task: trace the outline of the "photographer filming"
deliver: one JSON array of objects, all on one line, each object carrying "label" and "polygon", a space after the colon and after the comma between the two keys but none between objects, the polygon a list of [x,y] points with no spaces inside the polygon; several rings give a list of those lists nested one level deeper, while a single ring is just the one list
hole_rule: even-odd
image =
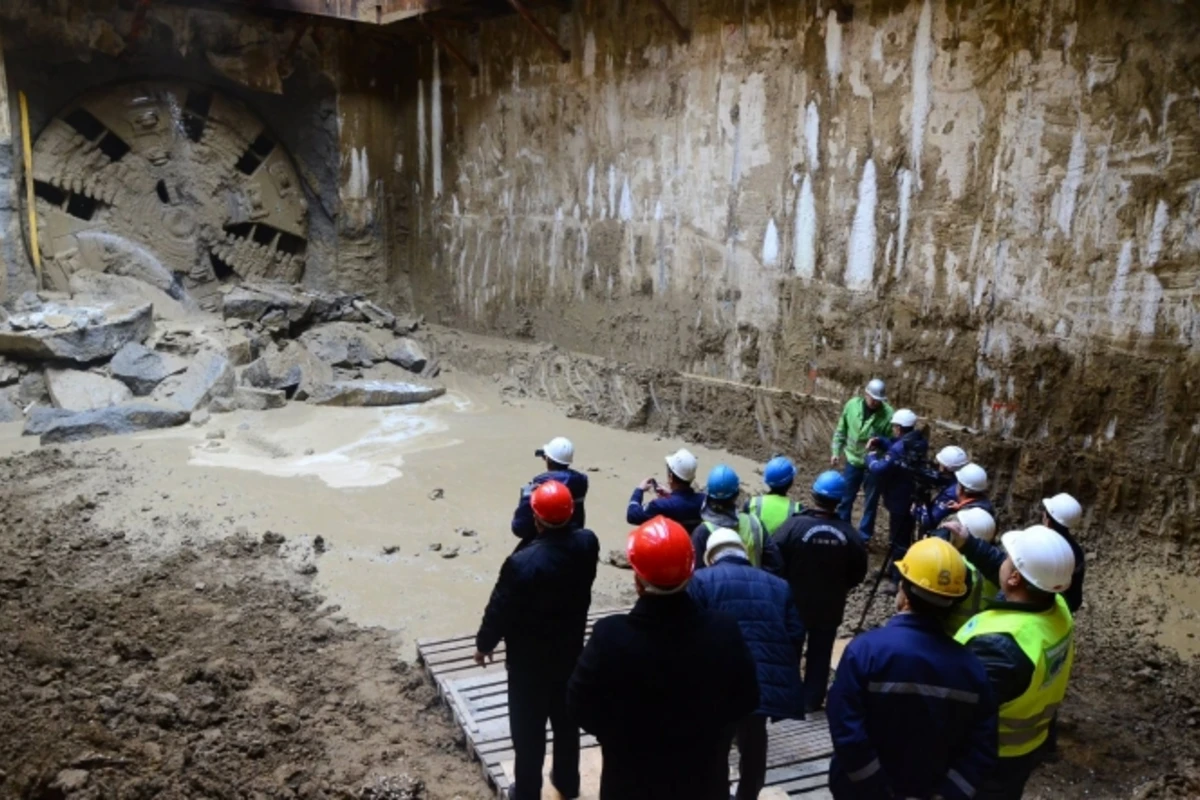
[{"label": "photographer filming", "polygon": [[955,504],[958,499],[956,471],[969,463],[969,457],[962,448],[952,445],[941,448],[935,458],[937,465],[936,480],[938,491],[936,496],[932,501],[923,503],[919,502],[914,503],[913,512],[920,534],[926,534],[938,528],[942,521],[954,512]]},{"label": "photographer filming", "polygon": [[917,417],[910,409],[900,409],[891,416],[893,439],[874,438],[868,443],[867,468],[879,483],[884,504],[889,513],[889,551],[885,561],[890,579],[894,582],[899,578],[893,562],[903,558],[912,542],[915,521],[911,513],[919,477],[923,483],[926,479],[928,442],[924,433],[915,429]]},{"label": "photographer filming", "polygon": [[546,471],[536,476],[522,488],[518,505],[514,513],[511,524],[512,533],[522,540],[522,545],[537,537],[537,529],[530,498],[540,485],[550,481],[557,481],[567,486],[572,496],[573,504],[572,526],[580,528],[585,525],[585,501],[589,484],[587,475],[568,468],[574,457],[574,447],[571,441],[563,437],[555,437],[548,443],[535,451],[534,455],[545,462]]}]

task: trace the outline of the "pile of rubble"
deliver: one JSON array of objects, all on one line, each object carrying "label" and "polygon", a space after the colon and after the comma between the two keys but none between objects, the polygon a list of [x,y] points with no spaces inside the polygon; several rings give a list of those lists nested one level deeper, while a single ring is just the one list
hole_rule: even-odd
[{"label": "pile of rubble", "polygon": [[211,413],[282,408],[290,401],[342,406],[389,406],[423,402],[444,394],[444,388],[431,382],[440,368],[426,356],[419,338],[419,322],[396,315],[359,296],[311,291],[292,286],[243,284],[225,291],[221,319],[180,308],[166,308],[166,299],[148,301],[120,286],[108,294],[26,293],[8,310],[0,309],[0,422],[25,421],[24,434],[40,436],[42,443],[68,442],[206,420]]}]

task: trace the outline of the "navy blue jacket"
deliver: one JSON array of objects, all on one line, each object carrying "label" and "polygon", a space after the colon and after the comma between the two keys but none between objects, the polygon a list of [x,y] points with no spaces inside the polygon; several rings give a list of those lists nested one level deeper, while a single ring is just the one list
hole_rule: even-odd
[{"label": "navy blue jacket", "polygon": [[800,676],[800,659],[805,633],[787,582],[754,566],[742,555],[728,555],[693,576],[687,590],[700,608],[724,612],[736,618],[743,637],[755,661],[760,695],[757,714],[773,718],[804,719],[804,691]]},{"label": "navy blue jacket", "polygon": [[969,800],[997,758],[997,707],[984,665],[968,650],[945,633],[937,619],[909,613],[893,616],[886,626],[860,635],[851,642],[841,660],[828,699],[828,717],[835,752],[830,767],[830,788],[835,798],[928,798],[935,795],[951,800]]},{"label": "navy blue jacket", "polygon": [[940,490],[930,505],[917,507],[915,515],[920,531],[931,531],[938,528],[941,522],[957,510],[952,506],[958,501],[957,494],[957,482],[952,473],[945,475],[949,482]]},{"label": "navy blue jacket", "polygon": [[759,695],[755,664],[734,619],[723,613],[701,610],[686,592],[665,596],[642,596],[628,615],[614,615],[598,620],[568,685],[567,707],[583,729],[597,737],[602,751],[601,800],[662,800],[669,797],[693,800],[727,800],[729,796],[729,755],[736,723],[756,709]]},{"label": "navy blue jacket", "polygon": [[912,430],[888,444],[886,451],[880,456],[875,450],[867,454],[866,463],[870,472],[880,483],[883,502],[889,513],[910,514],[916,484],[908,470],[903,468],[904,464],[923,464],[926,460],[929,442],[919,430]]},{"label": "navy blue jacket", "polygon": [[585,500],[588,490],[589,483],[586,475],[574,470],[566,469],[546,472],[537,476],[522,488],[518,505],[513,515],[511,526],[512,533],[522,539],[529,539],[537,535],[531,504],[532,493],[540,484],[550,481],[558,481],[565,484],[571,492],[574,502],[573,526],[581,528],[586,526],[585,507]]},{"label": "navy blue jacket", "polygon": [[477,650],[491,653],[503,638],[507,646],[507,668],[567,677],[583,647],[587,615],[591,600],[591,589],[597,570],[600,543],[594,533],[586,529],[567,528],[545,533],[529,541],[505,560],[492,593],[476,638]]},{"label": "navy blue jacket", "polygon": [[860,535],[854,526],[839,519],[835,513],[813,508],[787,519],[772,538],[780,553],[784,567],[782,575],[789,583],[805,629],[835,631],[842,622],[848,593],[863,581],[868,569],[868,553]]},{"label": "navy blue jacket", "polygon": [[701,522],[701,509],[706,498],[706,494],[697,492],[690,486],[652,500],[643,507],[644,493],[640,487],[633,491],[627,510],[627,524],[639,525],[657,516],[661,515],[678,523],[687,531],[691,531]]}]

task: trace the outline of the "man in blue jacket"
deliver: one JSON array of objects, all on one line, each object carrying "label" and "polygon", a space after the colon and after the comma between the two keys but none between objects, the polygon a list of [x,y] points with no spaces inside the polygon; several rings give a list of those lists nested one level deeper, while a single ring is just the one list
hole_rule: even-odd
[{"label": "man in blue jacket", "polygon": [[[687,531],[691,531],[701,522],[701,509],[705,500],[705,495],[694,490],[693,485],[698,469],[698,460],[689,450],[681,449],[666,457],[668,487],[663,489],[653,477],[647,479],[633,491],[627,510],[627,522],[632,525],[640,525],[658,516],[662,516],[679,524]],[[658,496],[643,506],[644,494],[652,490]]]},{"label": "man in blue jacket", "polygon": [[751,565],[740,534],[721,527],[709,536],[705,558],[708,568],[697,572],[687,590],[700,608],[727,613],[736,619],[755,662],[760,695],[758,709],[739,723],[736,738],[740,758],[737,800],[752,800],[758,796],[765,782],[767,759],[767,719],[804,718],[804,692],[799,673],[799,660],[805,632],[787,582]]},{"label": "man in blue jacket", "polygon": [[914,505],[913,511],[920,533],[927,533],[938,528],[941,522],[955,512],[958,498],[956,471],[969,463],[969,458],[964,450],[957,446],[952,445],[941,448],[935,457],[937,468],[939,491],[929,505]]},{"label": "man in blue jacket", "polygon": [[836,800],[860,800],[864,798],[943,798],[947,800],[970,800],[998,759],[997,708],[987,671],[977,657],[943,631],[943,616],[968,593],[967,566],[952,545],[939,538],[927,538],[915,543],[898,566],[901,578],[896,600],[897,614],[885,626],[858,636],[850,643],[839,665],[829,697],[828,715],[835,754],[830,765],[830,789]]},{"label": "man in blue jacket", "polygon": [[554,733],[551,782],[564,797],[579,796],[579,726],[566,707],[567,684],[584,645],[586,622],[599,554],[598,538],[590,531],[573,526],[574,505],[569,489],[561,482],[549,481],[539,486],[530,497],[538,535],[520,547],[504,561],[477,634],[474,661],[484,667],[502,639],[507,645],[509,720],[515,755],[515,782],[509,793],[510,800],[540,800],[548,720]]},{"label": "man in blue jacket", "polygon": [[899,409],[892,417],[893,439],[872,439],[873,446],[866,458],[867,468],[879,483],[884,504],[889,513],[889,526],[890,558],[896,560],[902,559],[912,540],[914,525],[912,509],[916,487],[911,468],[925,466],[928,442],[923,433],[915,429],[917,417],[910,409]]},{"label": "man in blue jacket", "polygon": [[571,522],[576,527],[582,528],[586,526],[585,501],[589,486],[587,475],[569,468],[574,456],[573,442],[563,437],[556,437],[543,447],[535,451],[535,455],[545,460],[546,471],[538,475],[522,488],[518,505],[513,515],[511,526],[512,533],[525,543],[532,540],[537,534],[534,515],[530,503],[530,498],[538,486],[550,481],[557,481],[567,486],[571,493],[574,504],[574,512]]}]

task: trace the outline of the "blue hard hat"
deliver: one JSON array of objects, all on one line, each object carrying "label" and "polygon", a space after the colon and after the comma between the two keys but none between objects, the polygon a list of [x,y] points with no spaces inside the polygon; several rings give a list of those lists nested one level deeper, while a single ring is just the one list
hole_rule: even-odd
[{"label": "blue hard hat", "polygon": [[712,468],[708,476],[706,489],[708,496],[716,500],[728,500],[736,497],[740,491],[739,486],[740,481],[735,471],[727,465],[720,464]]},{"label": "blue hard hat", "polygon": [[831,469],[820,474],[814,482],[812,488],[812,493],[815,497],[830,500],[841,500],[845,490],[845,478],[838,472]]},{"label": "blue hard hat", "polygon": [[795,466],[791,460],[782,456],[778,456],[771,459],[766,465],[764,471],[764,480],[767,486],[773,489],[783,488],[793,483],[796,473]]}]

